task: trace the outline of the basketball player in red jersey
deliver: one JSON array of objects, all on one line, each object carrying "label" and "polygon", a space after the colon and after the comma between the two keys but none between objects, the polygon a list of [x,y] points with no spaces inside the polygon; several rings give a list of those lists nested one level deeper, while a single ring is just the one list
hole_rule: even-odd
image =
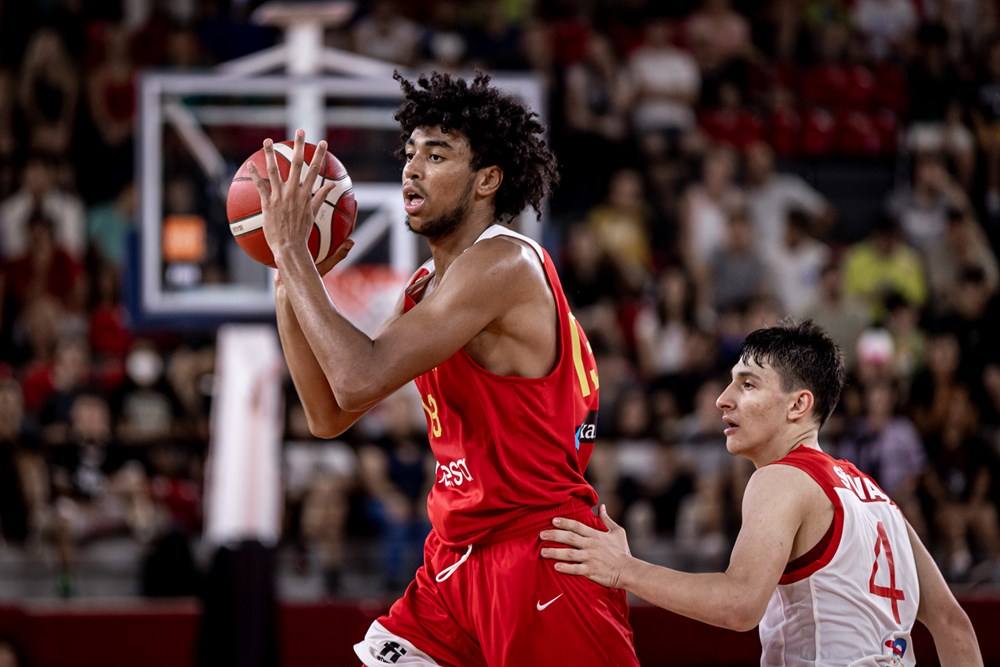
[{"label": "basketball player in red jersey", "polygon": [[505,224],[529,205],[537,210],[556,177],[556,161],[542,139],[544,130],[533,113],[489,84],[489,76],[479,75],[470,83],[444,73],[409,82],[397,75],[406,99],[396,115],[402,130],[402,191],[408,227],[428,240],[432,258],[414,274],[394,313],[373,340],[350,324],[329,300],[319,276],[351,249],[348,240],[331,261],[316,270],[305,245],[314,210],[327,193],[308,194],[327,146],[321,141],[303,180],[303,134],[297,132],[289,180],[280,182],[270,140],[264,142],[269,174],[253,174],[262,199],[263,229],[281,276],[276,292],[278,323],[284,352],[313,433],[330,438],[344,431],[371,407],[412,379],[417,383],[426,416],[430,444],[437,461],[436,482],[427,499],[432,530],[425,544],[424,563],[401,599],[373,624],[354,650],[365,665],[528,666],[568,662],[577,667],[636,666],[625,593],[555,572],[540,556],[539,532],[556,516],[569,515],[592,527],[600,524],[590,510],[598,498],[583,476],[594,445],[599,379],[588,341],[571,313],[549,254],[532,240],[509,230]]},{"label": "basketball player in red jersey", "polygon": [[759,624],[763,665],[867,666],[915,664],[909,633],[916,618],[930,629],[942,665],[983,665],[973,627],[951,593],[935,563],[897,507],[875,482],[847,461],[834,459],[820,449],[817,434],[839,400],[844,373],[837,346],[816,326],[808,323],[783,325],[750,333],[732,373],[732,381],[718,398],[728,451],[750,459],[757,467],[745,490],[741,529],[725,573],[688,574],[649,564],[630,556],[625,532],[600,509],[607,533],[570,519],[554,519],[555,528],[541,532],[541,537],[571,546],[543,549],[543,557],[556,559],[555,569],[619,589],[625,589],[661,607],[715,625],[745,632]]}]

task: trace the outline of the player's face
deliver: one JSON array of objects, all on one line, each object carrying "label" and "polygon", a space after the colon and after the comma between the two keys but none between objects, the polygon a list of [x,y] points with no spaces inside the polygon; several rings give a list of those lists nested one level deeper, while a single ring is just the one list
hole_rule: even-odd
[{"label": "player's face", "polygon": [[727,449],[730,453],[750,457],[757,451],[766,446],[778,436],[787,423],[786,419],[791,395],[783,391],[780,375],[768,365],[759,366],[753,363],[749,365],[741,360],[731,369],[732,380],[715,402],[721,412]]},{"label": "player's face", "polygon": [[407,226],[416,233],[432,238],[443,236],[457,227],[466,217],[471,206],[475,173],[471,167],[472,152],[466,138],[456,132],[446,133],[436,126],[416,128],[411,134],[405,145],[406,162],[402,173],[404,206],[407,216]]}]

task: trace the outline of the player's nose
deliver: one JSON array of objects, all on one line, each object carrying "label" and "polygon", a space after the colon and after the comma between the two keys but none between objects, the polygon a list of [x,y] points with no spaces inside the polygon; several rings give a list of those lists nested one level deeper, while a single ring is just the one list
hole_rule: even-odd
[{"label": "player's nose", "polygon": [[717,397],[715,404],[717,408],[724,411],[733,409],[735,406],[731,396],[731,389],[732,385],[731,384]]},{"label": "player's nose", "polygon": [[422,175],[421,159],[415,155],[409,161],[404,164],[402,175],[404,181],[419,179]]}]

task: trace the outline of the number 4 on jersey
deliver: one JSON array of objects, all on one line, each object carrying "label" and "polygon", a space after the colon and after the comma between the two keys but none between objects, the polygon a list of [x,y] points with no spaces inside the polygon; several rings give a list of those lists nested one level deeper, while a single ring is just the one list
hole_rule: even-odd
[{"label": "number 4 on jersey", "polygon": [[[878,534],[874,549],[874,560],[869,582],[869,589],[872,594],[890,599],[893,616],[896,623],[900,623],[898,602],[905,599],[904,591],[896,588],[896,578],[893,551],[884,525],[880,520],[877,525]],[[875,581],[879,566],[879,556],[883,550],[887,566],[889,581],[889,587],[877,585]]]}]

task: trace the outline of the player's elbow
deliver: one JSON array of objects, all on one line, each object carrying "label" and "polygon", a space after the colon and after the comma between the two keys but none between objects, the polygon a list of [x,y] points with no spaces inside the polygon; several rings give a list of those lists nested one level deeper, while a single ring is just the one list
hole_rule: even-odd
[{"label": "player's elbow", "polygon": [[334,395],[341,409],[350,412],[363,412],[380,399],[382,395],[381,388],[374,382],[359,380],[334,388]]},{"label": "player's elbow", "polygon": [[755,629],[760,622],[766,609],[766,603],[762,605],[758,600],[750,598],[742,598],[737,597],[722,609],[723,615],[720,625],[727,629],[739,632],[745,632]]},{"label": "player's elbow", "polygon": [[328,422],[316,422],[310,421],[308,425],[311,436],[321,439],[331,439],[335,438],[343,433],[344,429],[335,424]]},{"label": "player's elbow", "polygon": [[747,610],[733,609],[727,615],[723,624],[726,629],[732,630],[738,632],[746,632],[755,629],[762,618],[762,614]]}]

